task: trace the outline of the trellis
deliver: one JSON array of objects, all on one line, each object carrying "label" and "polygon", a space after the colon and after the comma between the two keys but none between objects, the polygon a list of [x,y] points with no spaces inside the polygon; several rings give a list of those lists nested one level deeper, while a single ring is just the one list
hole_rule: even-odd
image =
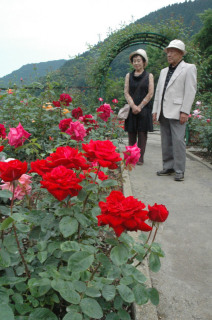
[{"label": "trellis", "polygon": [[139,32],[141,33],[137,33],[129,34],[117,40],[117,42],[113,44],[107,53],[107,54],[100,65],[99,66],[96,71],[96,76],[98,72],[102,79],[98,79],[98,82],[97,87],[98,85],[100,91],[100,95],[102,95],[104,90],[104,86],[105,78],[106,76],[111,63],[116,57],[119,53],[128,48],[135,45],[142,44],[148,44],[154,46],[158,48],[163,49],[167,46],[170,41],[170,39],[164,35],[151,32]]}]

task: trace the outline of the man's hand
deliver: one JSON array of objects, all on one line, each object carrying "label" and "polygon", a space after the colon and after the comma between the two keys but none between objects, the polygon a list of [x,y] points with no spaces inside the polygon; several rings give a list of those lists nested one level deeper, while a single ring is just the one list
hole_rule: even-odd
[{"label": "man's hand", "polygon": [[157,113],[153,113],[152,116],[153,121],[154,123],[157,119]]},{"label": "man's hand", "polygon": [[180,114],[180,118],[179,121],[180,119],[180,124],[183,124],[187,122],[188,120],[188,114],[181,112]]}]

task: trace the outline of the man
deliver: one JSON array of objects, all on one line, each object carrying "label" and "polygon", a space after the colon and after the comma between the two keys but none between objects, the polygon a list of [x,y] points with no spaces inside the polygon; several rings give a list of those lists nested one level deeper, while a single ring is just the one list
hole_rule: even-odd
[{"label": "man", "polygon": [[153,108],[153,121],[159,120],[160,122],[161,135],[163,170],[157,172],[157,176],[165,176],[175,174],[175,181],[183,181],[184,177],[186,156],[186,147],[184,138],[185,134],[186,124],[195,97],[196,89],[196,76],[197,74],[195,65],[186,63],[183,61],[183,57],[186,53],[185,48],[185,44],[180,40],[174,39],[164,50],[167,55],[167,60],[170,66],[161,70],[156,90]]}]

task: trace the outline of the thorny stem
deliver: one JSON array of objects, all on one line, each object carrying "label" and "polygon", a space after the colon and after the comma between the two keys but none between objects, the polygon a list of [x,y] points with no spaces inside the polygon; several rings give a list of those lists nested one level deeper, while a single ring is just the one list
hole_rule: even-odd
[{"label": "thorny stem", "polygon": [[92,273],[90,280],[91,282],[93,279],[95,274],[101,265],[100,261]]},{"label": "thorny stem", "polygon": [[[30,275],[28,267],[23,254],[21,249],[19,239],[18,241],[17,230],[15,225],[13,222],[13,228],[15,237],[19,252],[20,255],[23,263],[24,264],[25,272],[28,278],[30,278]],[[13,191],[11,203],[10,207],[11,211],[11,217],[12,217],[14,201],[15,189],[16,185],[15,187],[15,181],[12,182],[13,190]]]},{"label": "thorny stem", "polygon": [[[145,246],[147,244],[151,236],[154,224],[154,222],[152,222],[152,228],[149,234],[147,239],[144,244]],[[132,263],[134,259],[135,259],[138,254],[139,253],[135,253],[133,257],[129,260],[129,263]],[[156,236],[155,234],[154,238],[155,240],[155,236]]]},{"label": "thorny stem", "polygon": [[30,275],[28,267],[23,254],[20,246],[20,242],[19,242],[16,230],[16,227],[14,223],[13,224],[13,228],[15,236],[16,242],[18,247],[19,253],[21,257],[23,264],[24,264],[25,272],[28,278],[30,278]]},{"label": "thorny stem", "polygon": [[[155,239],[158,229],[158,228],[157,226],[152,240],[151,244],[145,254],[143,258],[143,260],[144,260],[150,251],[153,243]],[[139,266],[141,263],[140,261],[135,267]]]}]

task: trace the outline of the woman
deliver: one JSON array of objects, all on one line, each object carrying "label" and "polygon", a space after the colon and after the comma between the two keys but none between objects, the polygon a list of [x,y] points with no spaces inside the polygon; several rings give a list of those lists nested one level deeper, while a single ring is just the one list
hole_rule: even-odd
[{"label": "woman", "polygon": [[132,146],[137,142],[138,147],[141,149],[140,158],[137,165],[142,165],[144,161],[144,156],[147,139],[147,131],[153,132],[151,109],[150,101],[153,96],[154,90],[154,80],[153,75],[148,73],[145,69],[148,63],[148,58],[145,50],[139,49],[131,53],[129,57],[130,61],[134,68],[134,72],[126,74],[125,83],[124,93],[127,101],[130,106],[130,110],[128,118],[125,121],[125,129],[128,133],[129,145]]}]

